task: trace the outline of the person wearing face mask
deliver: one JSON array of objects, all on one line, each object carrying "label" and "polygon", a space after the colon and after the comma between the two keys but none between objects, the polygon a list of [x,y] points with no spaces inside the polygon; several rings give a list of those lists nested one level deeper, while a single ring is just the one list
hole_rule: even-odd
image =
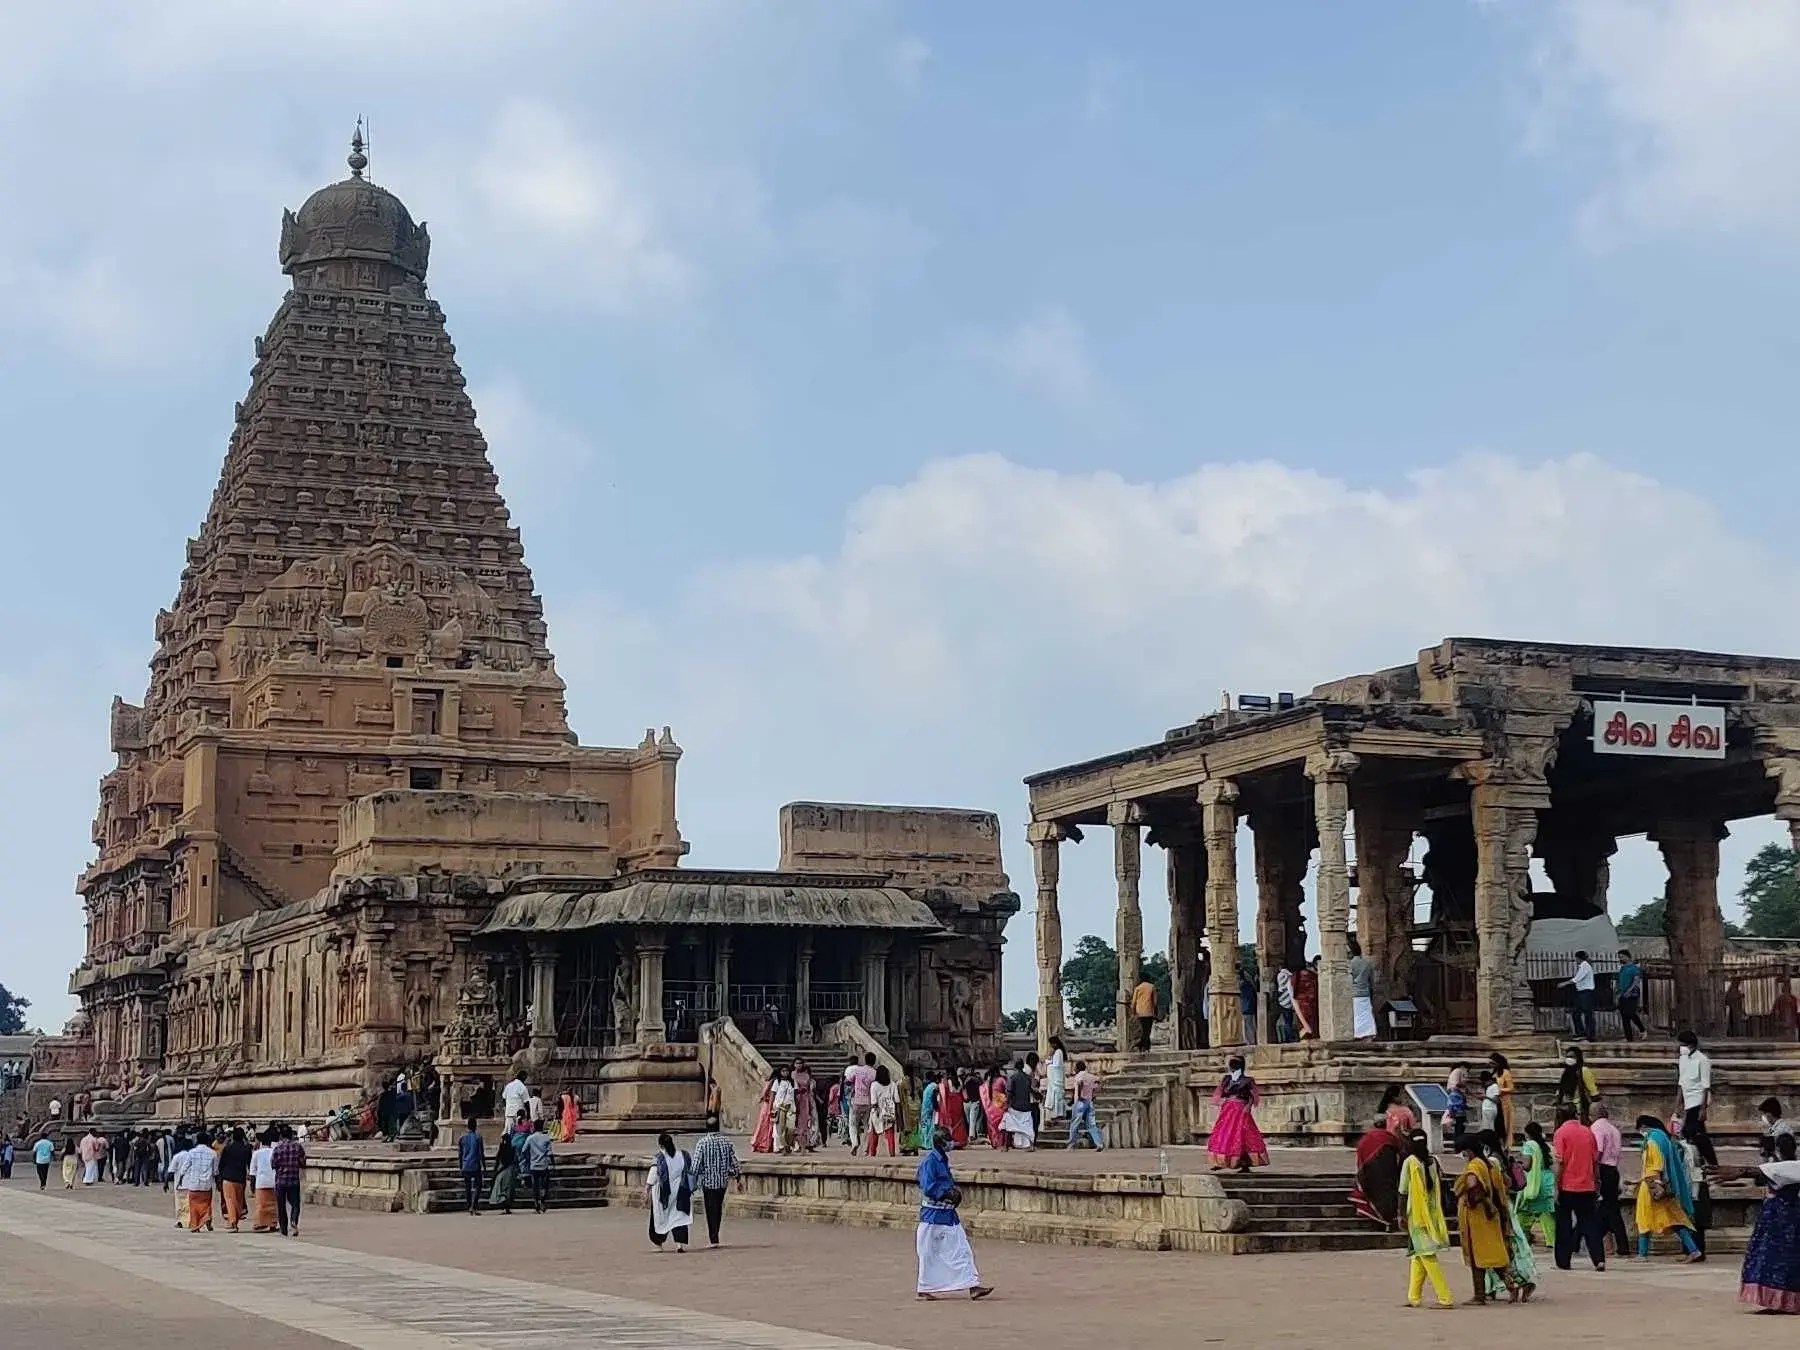
[{"label": "person wearing face mask", "polygon": [[1701,1051],[1696,1033],[1688,1029],[1680,1033],[1678,1069],[1679,1099],[1677,1114],[1681,1119],[1681,1137],[1694,1145],[1704,1163],[1710,1167],[1718,1167],[1717,1152],[1708,1132],[1706,1123],[1711,1093],[1711,1069],[1709,1057]]},{"label": "person wearing face mask", "polygon": [[1219,1108],[1208,1142],[1209,1159],[1214,1172],[1233,1168],[1243,1173],[1269,1163],[1267,1145],[1254,1119],[1253,1109],[1260,1101],[1260,1093],[1254,1080],[1246,1071],[1244,1057],[1234,1055],[1212,1098]]},{"label": "person wearing face mask", "polygon": [[1571,1045],[1565,1049],[1562,1071],[1556,1095],[1556,1105],[1573,1107],[1580,1121],[1585,1124],[1591,1120],[1591,1104],[1600,1096],[1595,1074],[1585,1064],[1583,1052],[1579,1047]]}]

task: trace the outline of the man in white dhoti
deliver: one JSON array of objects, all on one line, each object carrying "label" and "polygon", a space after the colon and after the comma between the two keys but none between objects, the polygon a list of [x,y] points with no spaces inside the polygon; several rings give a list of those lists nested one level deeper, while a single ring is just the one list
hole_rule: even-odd
[{"label": "man in white dhoti", "polygon": [[946,1295],[966,1293],[972,1299],[982,1299],[994,1291],[980,1282],[970,1245],[956,1210],[961,1197],[952,1175],[948,1155],[951,1133],[940,1126],[932,1131],[932,1147],[922,1156],[917,1173],[922,1199],[916,1239],[918,1262],[917,1295],[929,1301]]},{"label": "man in white dhoti", "polygon": [[1350,955],[1348,970],[1352,996],[1353,1034],[1356,1039],[1374,1039],[1378,1034],[1373,1002],[1374,970],[1372,961],[1362,954],[1359,944],[1354,938],[1348,943]]}]

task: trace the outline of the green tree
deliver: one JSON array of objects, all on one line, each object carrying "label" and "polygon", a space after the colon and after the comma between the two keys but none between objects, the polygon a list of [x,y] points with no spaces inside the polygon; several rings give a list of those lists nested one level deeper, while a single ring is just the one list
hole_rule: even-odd
[{"label": "green tree", "polygon": [[[1616,932],[1622,937],[1645,937],[1660,938],[1665,936],[1666,896],[1658,898],[1623,916],[1615,925]],[[1731,920],[1725,920],[1723,926],[1726,937],[1740,937],[1745,935],[1745,930]],[[1800,927],[1794,933],[1800,936]]]},{"label": "green tree", "polygon": [[1025,1008],[1002,1016],[1001,1027],[1004,1032],[1017,1033],[1032,1033],[1036,1030],[1038,1014],[1036,1008]]},{"label": "green tree", "polygon": [[1795,871],[1800,858],[1792,848],[1770,843],[1761,848],[1747,864],[1745,881],[1739,893],[1746,915],[1746,933],[1759,938],[1800,938],[1800,878]]},{"label": "green tree", "polygon": [[29,999],[14,995],[0,984],[0,1035],[11,1035],[23,1032],[25,1028],[25,1011],[30,1005]]},{"label": "green tree", "polygon": [[[1063,964],[1061,984],[1072,1021],[1077,1026],[1098,1027],[1111,1025],[1115,1019],[1119,966],[1118,955],[1112,946],[1096,935],[1089,934],[1079,938],[1074,956]],[[1156,987],[1159,1007],[1165,1015],[1169,1007],[1172,986],[1169,963],[1165,953],[1157,952],[1143,957],[1142,974]]]}]

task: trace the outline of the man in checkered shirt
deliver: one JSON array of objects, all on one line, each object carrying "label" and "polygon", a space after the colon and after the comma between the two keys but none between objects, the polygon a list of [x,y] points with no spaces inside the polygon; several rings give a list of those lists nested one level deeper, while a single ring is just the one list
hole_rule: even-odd
[{"label": "man in checkered shirt", "polygon": [[720,1122],[718,1115],[708,1115],[706,1122],[707,1132],[696,1141],[691,1155],[703,1199],[710,1247],[720,1246],[719,1234],[727,1185],[735,1180],[738,1188],[742,1191],[741,1168],[732,1142],[719,1131]]}]

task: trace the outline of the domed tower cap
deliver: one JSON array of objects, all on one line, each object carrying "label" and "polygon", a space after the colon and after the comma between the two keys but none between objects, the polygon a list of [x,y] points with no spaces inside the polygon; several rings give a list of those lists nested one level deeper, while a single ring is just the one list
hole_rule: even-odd
[{"label": "domed tower cap", "polygon": [[388,264],[415,280],[424,281],[429,257],[429,237],[425,224],[415,223],[406,207],[394,194],[362,177],[369,163],[360,119],[348,155],[351,177],[313,192],[297,212],[284,212],[279,253],[282,270],[289,275],[316,264],[339,260],[353,260]]}]

